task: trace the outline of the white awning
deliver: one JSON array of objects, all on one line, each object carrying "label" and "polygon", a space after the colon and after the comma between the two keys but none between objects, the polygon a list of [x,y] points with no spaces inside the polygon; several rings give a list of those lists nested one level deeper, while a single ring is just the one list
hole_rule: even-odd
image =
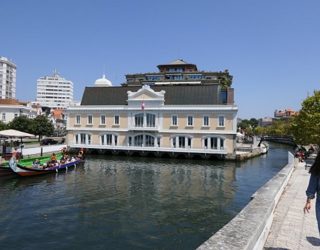
[{"label": "white awning", "polygon": [[1,137],[16,138],[34,137],[36,136],[32,134],[31,134],[16,130],[12,129],[8,129],[10,130],[4,130],[0,131],[0,135]]}]

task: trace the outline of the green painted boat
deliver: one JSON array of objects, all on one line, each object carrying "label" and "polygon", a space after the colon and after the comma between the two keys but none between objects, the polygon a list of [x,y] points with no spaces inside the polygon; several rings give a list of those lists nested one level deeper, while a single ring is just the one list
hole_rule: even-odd
[{"label": "green painted boat", "polygon": [[[19,165],[26,167],[30,167],[32,166],[34,161],[38,159],[40,162],[40,164],[44,164],[48,162],[50,160],[51,156],[51,154],[40,157],[42,156],[23,158],[25,159],[21,159],[18,161]],[[0,165],[0,177],[5,176],[15,175],[14,171],[9,167],[9,161],[2,161]],[[62,153],[56,153],[57,160],[58,158],[59,160],[62,156]]]}]

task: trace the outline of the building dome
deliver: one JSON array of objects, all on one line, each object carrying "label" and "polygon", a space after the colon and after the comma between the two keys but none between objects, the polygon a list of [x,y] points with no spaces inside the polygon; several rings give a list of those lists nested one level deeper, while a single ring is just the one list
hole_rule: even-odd
[{"label": "building dome", "polygon": [[112,82],[106,78],[104,74],[103,74],[102,78],[97,79],[95,82],[95,86],[102,87],[107,87],[112,86]]}]

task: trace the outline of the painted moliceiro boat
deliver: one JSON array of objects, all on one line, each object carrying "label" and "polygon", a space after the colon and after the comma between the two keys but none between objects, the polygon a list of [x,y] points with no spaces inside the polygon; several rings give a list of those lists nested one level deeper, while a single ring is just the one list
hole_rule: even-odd
[{"label": "painted moliceiro boat", "polygon": [[21,161],[22,162],[17,162],[16,160],[12,159],[9,161],[9,165],[12,170],[12,171],[21,176],[30,176],[39,175],[58,172],[62,170],[67,170],[68,168],[75,167],[80,164],[84,162],[84,160],[77,158],[71,158],[73,159],[67,161],[63,163],[61,163],[58,161],[52,165],[46,168],[40,165],[36,165],[29,162],[29,165],[25,162]]},{"label": "painted moliceiro boat", "polygon": [[[9,165],[9,161],[5,161],[7,160],[3,161],[2,161],[0,165],[0,177],[7,176],[15,175],[15,172],[11,169]],[[38,159],[41,163],[42,163],[46,162],[50,160],[50,155],[46,155],[46,156],[37,157],[33,157],[24,159],[20,159],[20,163],[24,166],[32,165],[32,162]],[[62,156],[62,153],[58,153],[57,156],[60,157]]]}]

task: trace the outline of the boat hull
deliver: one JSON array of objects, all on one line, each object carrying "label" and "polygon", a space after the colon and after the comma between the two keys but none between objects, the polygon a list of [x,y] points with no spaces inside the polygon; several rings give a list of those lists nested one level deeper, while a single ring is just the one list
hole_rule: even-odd
[{"label": "boat hull", "polygon": [[42,175],[46,174],[55,173],[59,172],[63,170],[67,170],[69,168],[74,167],[84,162],[83,160],[76,160],[64,164],[60,164],[56,166],[46,169],[32,168],[34,167],[27,167],[19,165],[17,162],[11,161],[10,161],[9,165],[12,170],[17,174],[24,177],[27,176],[31,176]]},{"label": "boat hull", "polygon": [[8,176],[15,175],[15,174],[9,166],[0,166],[0,177],[4,176]]}]

